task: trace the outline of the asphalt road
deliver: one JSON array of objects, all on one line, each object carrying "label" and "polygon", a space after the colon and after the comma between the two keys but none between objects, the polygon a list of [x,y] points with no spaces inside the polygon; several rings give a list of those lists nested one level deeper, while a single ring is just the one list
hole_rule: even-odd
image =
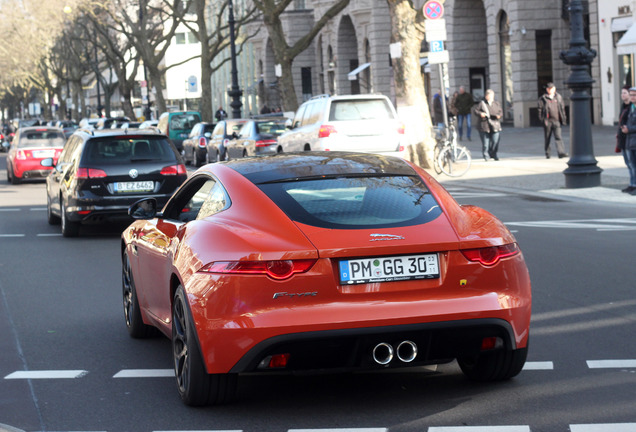
[{"label": "asphalt road", "polygon": [[510,382],[479,385],[466,380],[455,363],[440,366],[435,370],[406,370],[402,372],[287,376],[241,376],[237,404],[199,409],[185,407],[178,398],[172,373],[170,342],[163,337],[142,341],[129,338],[124,325],[121,297],[119,242],[120,227],[83,230],[81,238],[63,239],[58,226],[47,225],[44,183],[36,182],[13,186],[6,183],[4,156],[0,156],[0,423],[28,431],[273,431],[306,430],[366,432],[492,432],[623,432],[636,430],[636,346],[633,342],[636,307],[635,286],[629,272],[634,262],[634,233],[636,222],[632,208],[544,199],[538,197],[450,186],[459,203],[481,205],[507,223],[519,241],[528,264],[533,285],[533,317],[527,369]]}]

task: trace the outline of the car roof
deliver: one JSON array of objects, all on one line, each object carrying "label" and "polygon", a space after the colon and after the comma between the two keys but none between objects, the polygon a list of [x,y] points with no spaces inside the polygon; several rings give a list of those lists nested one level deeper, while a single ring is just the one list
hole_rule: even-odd
[{"label": "car roof", "polygon": [[79,129],[74,132],[74,135],[83,135],[87,137],[95,138],[104,137],[132,135],[137,136],[143,135],[144,136],[154,136],[165,137],[165,135],[161,133],[155,128],[147,129],[136,129],[132,131],[125,129],[121,129],[116,129],[91,130],[83,129]]},{"label": "car roof", "polygon": [[287,180],[316,178],[347,175],[392,175],[411,176],[416,175],[415,171],[405,160],[394,157],[362,153],[344,152],[301,152],[299,153],[285,153],[257,158],[238,159],[222,163],[241,174],[253,183],[257,184]]}]

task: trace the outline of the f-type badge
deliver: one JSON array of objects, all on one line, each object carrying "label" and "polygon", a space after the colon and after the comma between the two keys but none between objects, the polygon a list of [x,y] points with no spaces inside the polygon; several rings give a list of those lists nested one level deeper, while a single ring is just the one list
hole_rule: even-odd
[{"label": "f-type badge", "polygon": [[397,240],[403,240],[404,238],[403,236],[387,234],[370,234],[371,238],[370,242],[371,241],[378,241]]},{"label": "f-type badge", "polygon": [[131,169],[129,172],[129,176],[134,179],[138,177],[138,171],[135,169]]}]

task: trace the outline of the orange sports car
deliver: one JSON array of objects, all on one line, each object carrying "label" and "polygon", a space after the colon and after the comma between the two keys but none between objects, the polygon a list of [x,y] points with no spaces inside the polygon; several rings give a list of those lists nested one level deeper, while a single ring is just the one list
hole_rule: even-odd
[{"label": "orange sports car", "polygon": [[209,405],[234,399],[239,374],[247,372],[376,369],[408,367],[449,362],[456,359],[467,378],[483,381],[508,379],[518,374],[526,362],[531,312],[531,286],[527,268],[516,240],[503,223],[486,211],[474,206],[461,206],[423,169],[402,159],[366,154],[329,152],[284,154],[205,165],[191,176],[160,211],[152,198],[141,200],[129,209],[135,220],[122,234],[123,298],[126,325],[132,337],[148,337],[158,329],[171,339],[178,392],[187,405]]}]

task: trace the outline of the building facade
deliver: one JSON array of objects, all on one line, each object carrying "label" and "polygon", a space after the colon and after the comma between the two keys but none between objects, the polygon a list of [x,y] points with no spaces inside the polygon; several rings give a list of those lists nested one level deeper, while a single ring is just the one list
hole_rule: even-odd
[{"label": "building facade", "polygon": [[[571,70],[559,59],[560,52],[569,48],[570,30],[568,7],[569,0],[445,0],[443,4],[447,35],[444,48],[449,51],[449,63],[444,66],[444,89],[451,94],[461,86],[470,90],[477,100],[487,88],[493,88],[505,111],[505,121],[517,127],[538,126],[537,101],[547,82],[553,81],[569,105],[569,91],[565,85]],[[388,5],[382,0],[351,0],[351,4],[324,27],[307,50],[295,59],[293,67],[296,93],[300,102],[316,94],[382,93],[394,99],[394,83],[390,57],[391,25]],[[276,67],[271,41],[265,27],[257,24],[258,34],[248,42],[252,47],[244,51],[250,56],[238,63],[253,63],[253,75],[241,78],[241,87],[251,89],[252,101],[246,101],[252,114],[263,106],[274,107],[280,103],[277,84]],[[281,17],[290,44],[303,35],[334,2],[330,0],[296,1]],[[594,60],[590,72],[595,82],[592,92],[592,114],[594,123],[604,123],[614,114],[605,107],[603,79],[608,68],[599,64],[603,54]],[[585,5],[585,35],[592,49],[599,51],[600,38],[605,37],[598,10],[598,0],[589,0]],[[427,44],[423,44],[421,64],[429,97],[442,87],[437,67],[426,68]],[[226,88],[229,83],[216,81],[212,88]],[[413,0],[414,7],[421,8],[426,0]],[[612,70],[617,70],[619,59],[613,58]],[[621,0],[607,0],[608,3],[621,3]]]}]

